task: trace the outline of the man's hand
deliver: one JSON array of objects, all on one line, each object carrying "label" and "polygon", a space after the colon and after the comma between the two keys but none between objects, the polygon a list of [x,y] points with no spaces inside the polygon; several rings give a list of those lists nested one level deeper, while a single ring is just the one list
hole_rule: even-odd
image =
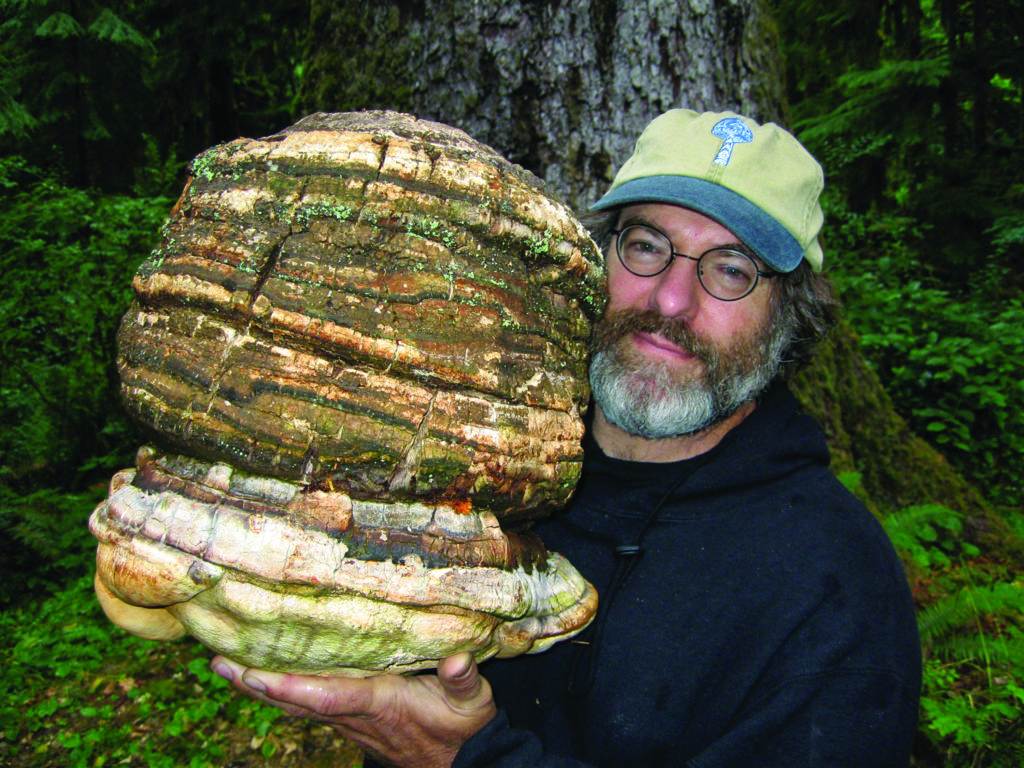
[{"label": "man's hand", "polygon": [[278,707],[290,714],[317,719],[334,725],[347,737],[382,762],[398,766],[449,767],[462,744],[492,719],[496,712],[489,684],[479,673],[471,653],[463,653],[442,660],[436,675],[397,676],[387,675],[360,679],[279,674],[246,668],[224,657],[215,657],[212,662],[213,671],[232,682],[239,691]]}]

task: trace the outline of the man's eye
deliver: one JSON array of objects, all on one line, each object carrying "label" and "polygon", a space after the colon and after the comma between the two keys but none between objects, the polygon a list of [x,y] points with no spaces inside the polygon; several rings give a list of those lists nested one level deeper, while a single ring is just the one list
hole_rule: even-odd
[{"label": "man's eye", "polygon": [[743,270],[731,265],[722,265],[720,268],[720,272],[726,277],[733,279],[744,279],[747,277]]},{"label": "man's eye", "polygon": [[648,244],[641,244],[631,247],[626,253],[626,257],[629,262],[646,267],[648,266],[659,265],[666,260],[666,256],[664,252],[659,249]]},{"label": "man's eye", "polygon": [[635,235],[627,239],[625,245],[625,250],[632,255],[663,255],[667,252],[665,246],[656,240],[642,235]]},{"label": "man's eye", "polygon": [[664,254],[664,249],[660,248],[657,244],[645,241],[637,241],[628,245],[628,251],[630,255],[640,257],[660,257]]},{"label": "man's eye", "polygon": [[756,267],[750,259],[741,254],[729,251],[712,251],[705,257],[704,272],[705,276],[715,284],[720,286],[728,292],[737,289],[743,289],[751,284],[756,278]]},{"label": "man's eye", "polygon": [[752,276],[750,270],[744,267],[730,264],[722,264],[718,266],[719,273],[723,276],[731,279],[742,280],[750,280]]}]

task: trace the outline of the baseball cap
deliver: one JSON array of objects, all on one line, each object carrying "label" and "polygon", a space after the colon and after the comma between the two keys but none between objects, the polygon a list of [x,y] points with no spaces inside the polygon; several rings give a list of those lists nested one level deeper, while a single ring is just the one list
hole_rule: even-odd
[{"label": "baseball cap", "polygon": [[729,229],[771,268],[781,272],[793,271],[804,257],[815,272],[822,270],[823,254],[818,238],[823,220],[819,197],[823,187],[823,173],[819,164],[792,135],[774,123],[762,124],[731,112],[699,113],[685,109],[673,109],[654,119],[639,137],[632,155],[617,173],[608,192],[590,209],[595,211],[642,202],[672,203],[700,212]]}]

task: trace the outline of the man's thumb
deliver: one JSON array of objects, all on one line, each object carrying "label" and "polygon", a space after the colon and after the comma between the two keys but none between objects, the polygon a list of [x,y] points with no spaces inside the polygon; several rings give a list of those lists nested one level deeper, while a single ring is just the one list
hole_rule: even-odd
[{"label": "man's thumb", "polygon": [[438,677],[448,699],[454,706],[463,706],[481,703],[484,683],[472,654],[465,652],[447,658],[441,661],[438,668]]}]

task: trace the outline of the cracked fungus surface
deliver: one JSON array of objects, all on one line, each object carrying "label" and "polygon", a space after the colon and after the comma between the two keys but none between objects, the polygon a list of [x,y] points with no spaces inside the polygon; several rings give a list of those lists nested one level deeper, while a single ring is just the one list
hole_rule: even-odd
[{"label": "cracked fungus surface", "polygon": [[162,242],[132,281],[136,299],[120,326],[118,360],[124,402],[157,446],[140,450],[136,468],[119,473],[89,523],[99,541],[96,592],[111,620],[140,635],[169,638],[191,633],[207,645],[247,664],[295,671],[355,674],[428,668],[449,654],[468,649],[479,657],[535,652],[584,628],[596,610],[596,594],[568,563],[521,527],[565,504],[579,477],[589,324],[599,311],[603,277],[597,248],[566,206],[547,195],[536,178],[458,130],[395,112],[316,114],[269,138],[237,140],[208,150],[193,161],[191,178],[164,228]]}]

